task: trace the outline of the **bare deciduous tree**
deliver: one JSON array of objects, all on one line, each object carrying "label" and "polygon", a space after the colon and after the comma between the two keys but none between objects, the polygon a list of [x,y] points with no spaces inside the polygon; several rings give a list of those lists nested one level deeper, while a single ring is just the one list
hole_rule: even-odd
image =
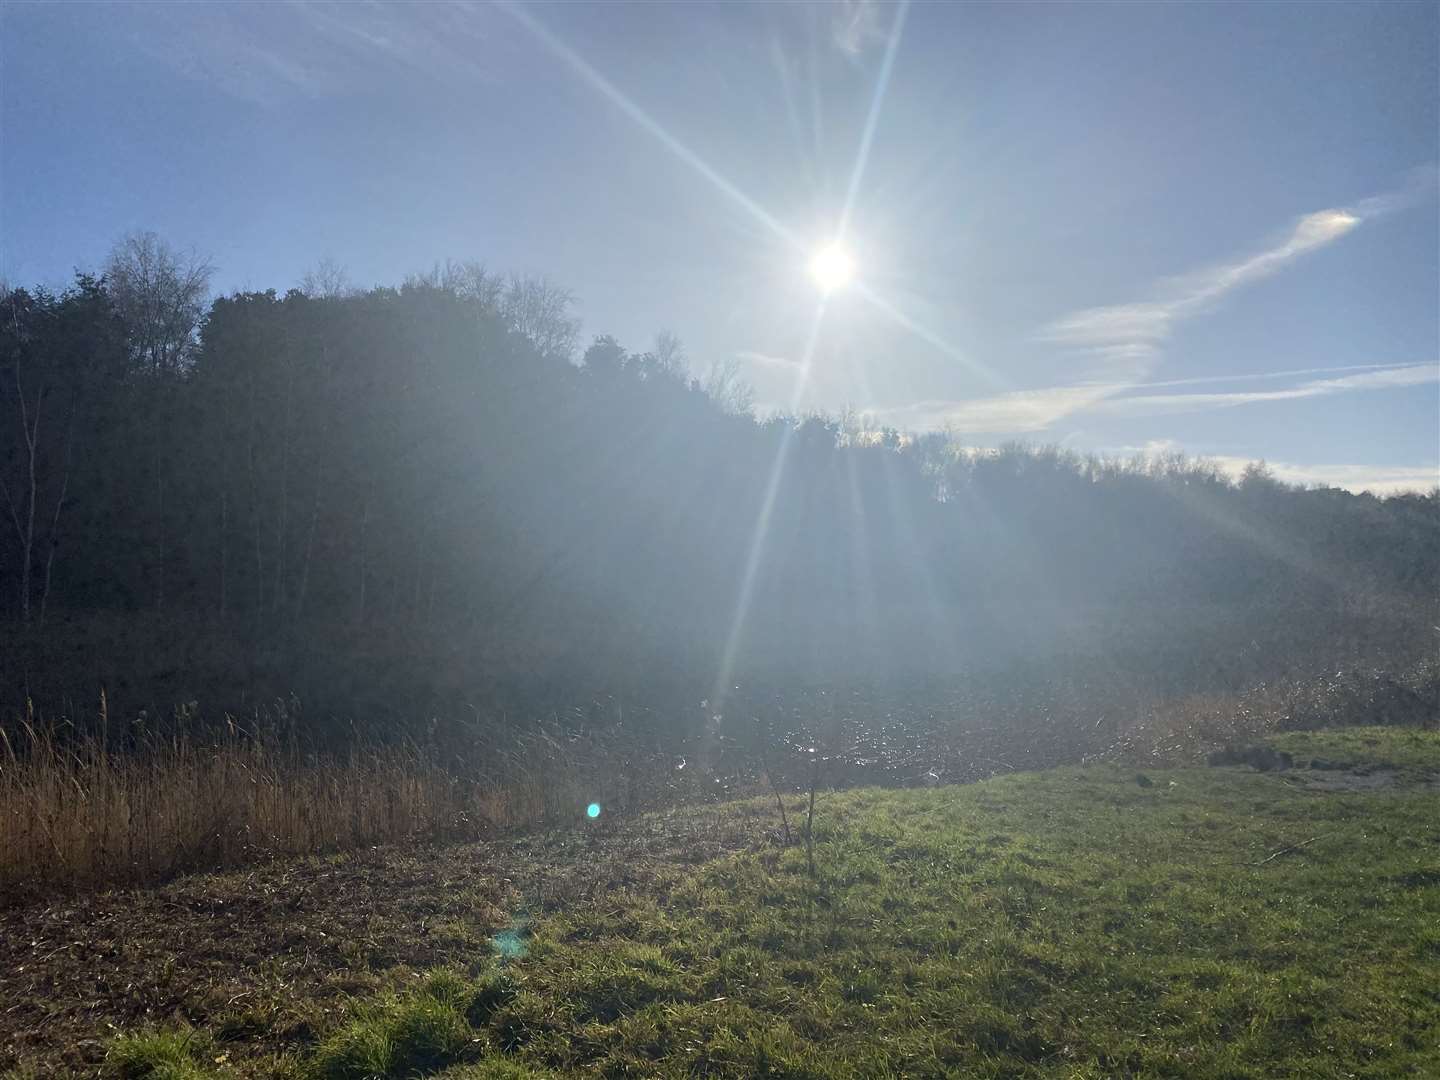
[{"label": "bare deciduous tree", "polygon": [[206,309],[213,265],[195,252],[180,253],[153,232],[138,232],[123,238],[112,250],[104,272],[113,301],[130,328],[133,352],[150,370],[157,373],[178,371],[184,367]]},{"label": "bare deciduous tree", "polygon": [[524,276],[511,276],[506,284],[501,302],[501,314],[514,330],[528,338],[543,355],[566,359],[573,359],[579,339],[580,320],[570,314],[575,298],[570,291],[545,278]]},{"label": "bare deciduous tree", "polygon": [[448,291],[460,298],[474,303],[488,313],[498,312],[501,308],[505,290],[504,280],[488,271],[482,263],[474,260],[447,261],[443,265],[437,262],[429,271],[407,275],[404,283],[407,288],[430,288]]},{"label": "bare deciduous tree", "polygon": [[479,262],[471,260],[437,262],[429,271],[411,274],[405,280],[405,287],[442,289],[478,305],[484,312],[497,315],[513,330],[528,339],[543,355],[572,360],[578,347],[580,320],[570,313],[575,301],[573,293],[544,277],[515,275],[505,278],[492,274]]},{"label": "bare deciduous tree", "polygon": [[740,376],[740,362],[732,356],[712,363],[703,385],[704,392],[727,412],[738,415],[748,414],[752,411],[754,402],[754,388]]},{"label": "bare deciduous tree", "polygon": [[664,371],[679,378],[684,378],[688,370],[688,359],[683,343],[677,334],[669,330],[661,330],[656,336],[653,353],[659,367]]},{"label": "bare deciduous tree", "polygon": [[456,263],[447,263],[443,285],[463,298],[476,304],[486,312],[494,312],[499,310],[504,292],[504,284],[501,278],[491,273],[480,262],[469,260]]},{"label": "bare deciduous tree", "polygon": [[350,295],[355,291],[347,272],[338,262],[327,256],[304,274],[300,283],[300,291],[312,299],[337,299]]}]

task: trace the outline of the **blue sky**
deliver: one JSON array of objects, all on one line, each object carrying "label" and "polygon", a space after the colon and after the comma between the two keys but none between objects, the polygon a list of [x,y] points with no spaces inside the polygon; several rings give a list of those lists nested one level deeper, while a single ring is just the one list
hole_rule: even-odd
[{"label": "blue sky", "polygon": [[[1085,450],[1180,449],[1234,465],[1263,456],[1286,478],[1384,490],[1434,484],[1440,471],[1439,8],[1432,4],[735,5],[5,5],[0,10],[0,269],[11,282],[64,282],[74,267],[96,267],[123,232],[146,228],[212,256],[220,289],[286,287],[327,256],[360,284],[390,282],[449,257],[553,277],[577,293],[586,334],[610,333],[641,349],[664,327],[680,334],[697,369],[733,358],[765,408],[854,408],[911,429],[948,426],[976,444],[1022,438]],[[861,269],[857,283],[830,295],[811,341],[821,297],[805,270],[812,252],[838,232],[850,206],[845,238]]]}]

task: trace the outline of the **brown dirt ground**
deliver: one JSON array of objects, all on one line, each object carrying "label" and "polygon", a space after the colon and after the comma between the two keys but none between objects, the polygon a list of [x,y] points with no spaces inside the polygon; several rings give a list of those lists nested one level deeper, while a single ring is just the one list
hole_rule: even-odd
[{"label": "brown dirt ground", "polygon": [[490,935],[551,909],[600,903],[611,889],[642,885],[654,887],[698,862],[769,841],[773,815],[757,805],[750,814],[717,814],[702,808],[642,819],[495,841],[448,846],[379,848],[328,857],[272,862],[233,872],[191,875],[162,886],[110,891],[0,909],[0,1069],[38,1077],[96,1077],[109,1036],[155,1024],[191,1023],[220,1034],[226,1059],[251,1076],[264,1076],[285,1054],[300,1051],[334,1020],[348,997],[399,985],[434,966],[474,967],[491,956]]}]

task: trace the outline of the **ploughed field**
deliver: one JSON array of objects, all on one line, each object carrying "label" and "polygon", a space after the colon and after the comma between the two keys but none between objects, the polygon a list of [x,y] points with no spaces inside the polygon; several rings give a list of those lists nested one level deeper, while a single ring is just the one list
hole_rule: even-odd
[{"label": "ploughed field", "polygon": [[1293,733],[1268,740],[1292,767],[1145,769],[1108,764],[1018,773],[963,786],[818,792],[807,844],[808,794],[767,797],[618,821],[577,808],[575,828],[498,842],[370,850],[182,878],[161,887],[90,894],[0,910],[0,1068],[7,1076],[461,1078],[620,1076],[807,1077],[1440,1076],[1440,733],[1378,727]]}]

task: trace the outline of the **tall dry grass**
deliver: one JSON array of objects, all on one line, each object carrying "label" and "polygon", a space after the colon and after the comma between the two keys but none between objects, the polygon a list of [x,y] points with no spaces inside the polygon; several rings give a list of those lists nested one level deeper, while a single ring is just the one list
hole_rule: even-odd
[{"label": "tall dry grass", "polygon": [[[164,731],[112,733],[102,697],[98,722],[82,730],[64,722],[41,722],[30,712],[0,730],[0,903],[41,892],[154,881],[191,869],[236,866],[269,855],[296,855],[423,839],[473,839],[513,828],[580,818],[591,800],[618,811],[762,790],[759,772],[795,781],[813,771],[814,731],[790,748],[784,730],[764,736],[776,745],[741,745],[734,735],[756,737],[754,722],[731,734],[723,755],[712,753],[715,732],[702,732],[692,768],[637,735],[506,733],[482,726],[450,730],[441,744],[377,744],[356,736],[343,754],[312,753],[296,739],[294,715],[259,716],[246,728],[230,719],[216,731],[183,714]],[[1356,724],[1390,724],[1430,727],[1440,724],[1440,663],[1426,662],[1398,674],[1357,668],[1307,680],[1260,685],[1243,694],[1198,695],[1158,701],[1123,695],[1040,717],[1009,715],[978,731],[964,713],[917,718],[917,730],[859,732],[854,717],[839,720],[832,742],[856,742],[827,758],[826,785],[906,783],[927,775],[959,779],[1075,761],[1118,760],[1154,765],[1185,765],[1222,746],[1249,743],[1277,730]]]},{"label": "tall dry grass", "polygon": [[1210,751],[1229,746],[1243,746],[1277,732],[1352,726],[1399,726],[1434,730],[1440,727],[1440,660],[1427,660],[1400,671],[1356,667],[1306,679],[1260,684],[1243,693],[1192,695],[1158,702],[1133,710],[1112,740],[1102,740],[1089,756],[1157,765],[1181,765],[1197,763]]},{"label": "tall dry grass", "polygon": [[464,761],[415,746],[357,746],[339,756],[310,753],[293,741],[228,722],[220,732],[201,735],[182,730],[112,741],[102,708],[102,723],[87,734],[25,714],[8,734],[0,726],[0,904],[45,892],[160,880],[185,870],[237,866],[269,855],[306,854],[413,840],[478,838],[503,829],[577,817],[590,800],[618,806],[642,805],[647,797],[632,754],[623,758],[597,741],[533,734],[486,746]]}]

